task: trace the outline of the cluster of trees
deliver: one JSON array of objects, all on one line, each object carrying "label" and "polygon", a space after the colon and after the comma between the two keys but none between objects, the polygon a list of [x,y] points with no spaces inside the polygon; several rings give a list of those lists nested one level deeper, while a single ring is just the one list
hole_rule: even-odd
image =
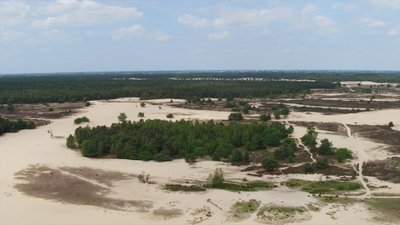
[{"label": "cluster of trees", "polygon": [[[311,88],[335,88],[337,85],[331,82],[307,82],[285,81],[256,81],[234,80],[187,80],[181,79],[175,80],[171,77],[179,77],[190,76],[190,74],[154,74],[150,76],[147,74],[125,74],[111,73],[103,75],[93,74],[89,75],[87,74],[81,74],[29,76],[5,76],[1,77],[0,88],[0,104],[15,103],[35,103],[58,102],[67,102],[84,101],[102,99],[109,99],[121,97],[140,97],[141,99],[158,98],[175,98],[196,99],[212,97],[217,98],[250,97],[264,97],[283,94],[304,93],[308,93]],[[204,77],[212,77],[212,74],[200,74]],[[137,77],[142,79],[128,79],[133,76]],[[233,74],[219,74],[224,77]]]},{"label": "cluster of trees", "polygon": [[132,122],[130,121],[114,124],[110,127],[102,126],[92,127],[80,127],[76,129],[74,137],[71,135],[67,140],[67,145],[73,147],[77,146],[80,147],[83,155],[89,157],[99,157],[111,154],[118,158],[131,159],[165,161],[180,158],[184,158],[189,162],[195,162],[197,157],[211,156],[213,160],[225,160],[235,162],[245,162],[249,160],[248,151],[265,149],[269,146],[280,146],[285,138],[286,139],[291,131],[290,129],[286,129],[284,125],[275,122],[270,124],[260,123],[216,123],[212,121],[206,122],[177,121],[147,120],[146,121]]},{"label": "cluster of trees", "polygon": [[4,118],[0,116],[0,135],[10,132],[16,132],[23,129],[32,129],[36,128],[35,124],[31,121],[25,121],[21,119],[19,119],[15,121]]},{"label": "cluster of trees", "polygon": [[[323,169],[329,167],[328,160],[325,158],[331,156],[335,157],[338,162],[341,163],[346,160],[352,158],[352,151],[346,148],[334,148],[332,142],[327,139],[322,139],[318,148],[317,145],[317,138],[318,134],[313,126],[309,126],[307,129],[307,133],[301,138],[302,143],[306,146],[313,152],[318,154],[322,158],[317,161],[315,165],[317,169]],[[312,168],[311,165],[305,165],[305,172],[310,172]]]}]

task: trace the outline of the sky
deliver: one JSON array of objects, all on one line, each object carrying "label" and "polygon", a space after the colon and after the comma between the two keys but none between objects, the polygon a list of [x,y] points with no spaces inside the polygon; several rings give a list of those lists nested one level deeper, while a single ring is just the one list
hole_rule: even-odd
[{"label": "sky", "polygon": [[112,0],[34,0],[16,1],[0,0],[0,74],[19,73],[83,72],[96,71],[217,70],[400,70],[400,0],[307,0]]}]

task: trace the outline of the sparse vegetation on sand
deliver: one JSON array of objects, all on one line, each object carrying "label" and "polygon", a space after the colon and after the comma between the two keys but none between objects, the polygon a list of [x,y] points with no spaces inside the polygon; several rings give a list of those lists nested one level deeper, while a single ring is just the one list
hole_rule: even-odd
[{"label": "sparse vegetation on sand", "polygon": [[232,205],[231,210],[230,208],[229,215],[230,219],[237,221],[243,220],[248,218],[255,212],[256,212],[260,205],[260,201],[258,201],[254,199],[250,199],[249,201],[239,201]]},{"label": "sparse vegetation on sand", "polygon": [[314,194],[333,194],[347,192],[354,191],[358,190],[362,188],[361,184],[357,182],[345,181],[338,181],[334,180],[326,181],[310,181],[295,179],[291,179],[283,183],[285,185],[292,188],[299,188],[304,191]]},{"label": "sparse vegetation on sand", "polygon": [[292,222],[298,222],[310,219],[311,217],[310,213],[307,209],[307,208],[303,206],[294,207],[282,206],[278,206],[273,205],[269,206],[265,206],[260,209],[257,213],[257,219],[262,222],[268,224],[275,224],[273,225],[280,224],[284,224]]},{"label": "sparse vegetation on sand", "polygon": [[376,215],[375,219],[381,221],[396,222],[400,221],[400,198],[373,198],[375,199],[370,199],[364,202],[371,208],[371,209],[377,212],[377,217]]},{"label": "sparse vegetation on sand", "polygon": [[173,191],[192,192],[199,192],[206,191],[206,188],[203,187],[198,185],[191,185],[173,184],[165,184],[164,189],[169,191]]},{"label": "sparse vegetation on sand", "polygon": [[209,175],[209,183],[203,185],[203,187],[207,188],[222,189],[232,191],[251,191],[268,190],[273,188],[277,186],[273,184],[274,183],[263,181],[255,181],[239,183],[225,181],[224,176],[222,169],[216,169],[213,173]]}]

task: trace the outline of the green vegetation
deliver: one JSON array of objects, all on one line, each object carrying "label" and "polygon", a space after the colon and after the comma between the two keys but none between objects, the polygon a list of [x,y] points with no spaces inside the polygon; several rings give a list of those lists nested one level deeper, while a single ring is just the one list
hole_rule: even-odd
[{"label": "green vegetation", "polygon": [[206,191],[206,188],[203,187],[198,185],[190,185],[172,184],[166,184],[164,187],[165,190],[173,191],[192,192],[199,192]]},{"label": "green vegetation", "polygon": [[[187,161],[194,161],[199,157],[210,156],[215,160],[232,160],[238,162],[241,158],[243,162],[248,161],[247,145],[254,150],[260,150],[265,149],[269,146],[279,146],[280,142],[284,140],[288,137],[289,133],[285,126],[280,123],[274,122],[270,124],[260,123],[216,123],[212,121],[206,122],[177,121],[148,120],[136,122],[131,121],[112,124],[110,128],[105,126],[89,127],[80,127],[75,130],[75,138],[78,145],[88,153],[88,148],[84,149],[82,145],[87,140],[89,143],[90,152],[97,154],[83,154],[92,157],[99,157],[107,155],[112,155],[118,158],[144,160],[154,160],[163,161],[181,158],[190,159]],[[238,158],[238,150],[243,156]]]},{"label": "green vegetation", "polygon": [[358,190],[362,188],[361,184],[357,182],[343,181],[338,181],[334,180],[330,181],[310,181],[295,179],[291,179],[283,183],[285,184],[285,185],[292,188],[301,188],[301,190],[314,194],[333,194],[339,192],[346,192]]},{"label": "green vegetation", "polygon": [[232,206],[229,212],[230,215],[234,218],[240,220],[248,218],[252,213],[256,212],[260,205],[260,201],[258,201],[254,199],[250,199],[249,201],[239,201],[237,202],[233,205]]},{"label": "green vegetation", "polygon": [[36,125],[31,121],[26,121],[19,119],[15,121],[4,118],[0,116],[0,135],[4,134],[5,133],[12,132],[10,133],[16,132],[20,130],[27,129],[32,129],[36,128]]},{"label": "green vegetation", "polygon": [[268,112],[268,114],[261,114],[260,116],[260,120],[265,122],[271,120],[271,116]]},{"label": "green vegetation", "polygon": [[118,121],[121,123],[125,123],[127,119],[127,115],[124,113],[120,113],[118,117]]},{"label": "green vegetation", "polygon": [[382,221],[387,221],[397,223],[400,219],[400,213],[399,215],[400,207],[400,198],[373,198],[375,199],[370,199],[364,202],[368,205],[368,206],[377,212],[378,212],[378,216],[375,219]]},{"label": "green vegetation", "polygon": [[394,127],[394,123],[392,121],[388,123],[388,127],[390,128]]},{"label": "green vegetation", "polygon": [[352,151],[346,148],[339,148],[338,150],[337,148],[335,155],[338,162],[341,163],[346,160],[348,159],[352,159],[353,158],[352,155]]},{"label": "green vegetation", "polygon": [[174,118],[174,115],[170,113],[171,114],[167,114],[166,117],[172,119],[170,118]]},{"label": "green vegetation", "polygon": [[306,146],[310,148],[311,150],[315,150],[317,143],[316,139],[318,134],[313,126],[309,126],[307,129],[307,133],[301,138],[302,143]]},{"label": "green vegetation", "polygon": [[84,117],[77,118],[74,120],[74,124],[77,125],[82,123],[86,123],[90,122],[89,117],[88,119],[85,115]]},{"label": "green vegetation", "polygon": [[278,168],[279,164],[277,160],[273,158],[264,158],[261,163],[263,167],[264,168],[268,171],[270,172],[273,171]]},{"label": "green vegetation", "polygon": [[203,185],[203,187],[208,188],[222,189],[232,191],[248,191],[267,190],[271,189],[276,186],[273,183],[261,181],[257,181],[241,183],[226,182],[224,178],[224,175],[222,169],[216,169],[213,174],[209,174],[209,181],[211,181],[207,184]]},{"label": "green vegetation", "polygon": [[76,144],[75,137],[73,135],[69,135],[66,141],[66,145],[68,148],[73,149],[77,147]]},{"label": "green vegetation", "polygon": [[145,117],[144,112],[139,112],[138,115],[138,117],[144,117],[144,115]]},{"label": "green vegetation", "polygon": [[140,105],[141,107],[145,107],[146,104],[143,102],[141,102]]},{"label": "green vegetation", "polygon": [[[0,104],[15,103],[71,102],[104,99],[109,99],[121,97],[140,97],[141,99],[160,98],[207,98],[211,97],[215,98],[250,97],[265,97],[277,95],[286,95],[298,93],[308,93],[310,89],[317,88],[335,88],[337,84],[327,81],[308,82],[282,81],[277,80],[286,77],[301,77],[299,73],[262,71],[258,72],[253,71],[249,71],[245,73],[232,71],[228,71],[223,73],[207,72],[189,72],[185,73],[163,72],[154,72],[150,75],[146,72],[141,73],[137,72],[128,73],[107,73],[103,74],[93,73],[89,74],[85,73],[65,74],[33,76],[26,75],[24,76],[2,76],[0,84]],[[252,80],[246,81],[233,79],[242,77],[262,77],[267,79],[263,81],[258,81]],[[193,78],[205,78],[202,80],[193,80]],[[132,77],[139,78],[139,80],[131,80]],[[326,80],[325,76],[316,76],[322,78]],[[222,78],[219,80],[211,80],[214,78]],[[301,76],[308,76],[306,73]]]},{"label": "green vegetation", "polygon": [[243,120],[243,118],[242,113],[231,113],[228,118],[229,121],[239,121]]}]

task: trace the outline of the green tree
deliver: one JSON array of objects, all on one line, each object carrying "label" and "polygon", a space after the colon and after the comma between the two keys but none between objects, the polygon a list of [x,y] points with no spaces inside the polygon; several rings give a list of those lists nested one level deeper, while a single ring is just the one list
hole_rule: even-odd
[{"label": "green tree", "polygon": [[313,126],[309,126],[307,129],[307,133],[301,138],[302,143],[308,147],[312,150],[316,149],[317,141],[316,141],[318,133],[316,132],[314,127]]},{"label": "green tree", "polygon": [[125,123],[127,119],[127,117],[125,113],[120,113],[118,117],[118,121],[122,123]]},{"label": "green tree", "polygon": [[66,146],[71,149],[77,148],[76,147],[76,143],[75,138],[74,136],[70,134],[67,138],[66,141]]},{"label": "green tree", "polygon": [[272,158],[266,157],[268,158],[264,158],[261,163],[264,169],[265,169],[270,172],[271,172],[278,168],[279,164],[278,161],[273,158]]},{"label": "green tree", "polygon": [[83,156],[88,157],[97,157],[101,156],[101,153],[96,145],[94,141],[88,140],[86,140],[82,143],[81,148],[81,152]]},{"label": "green tree", "polygon": [[333,150],[333,146],[332,142],[331,142],[327,139],[323,139],[322,141],[321,139],[321,144],[319,148],[319,154],[324,155],[330,155],[334,154]]},{"label": "green tree", "polygon": [[260,120],[265,122],[271,120],[271,116],[268,112],[268,114],[261,114],[260,116]]},{"label": "green tree", "polygon": [[353,158],[352,155],[352,151],[346,148],[339,148],[341,149],[337,149],[335,155],[338,162],[341,163],[347,159],[351,159]]}]

